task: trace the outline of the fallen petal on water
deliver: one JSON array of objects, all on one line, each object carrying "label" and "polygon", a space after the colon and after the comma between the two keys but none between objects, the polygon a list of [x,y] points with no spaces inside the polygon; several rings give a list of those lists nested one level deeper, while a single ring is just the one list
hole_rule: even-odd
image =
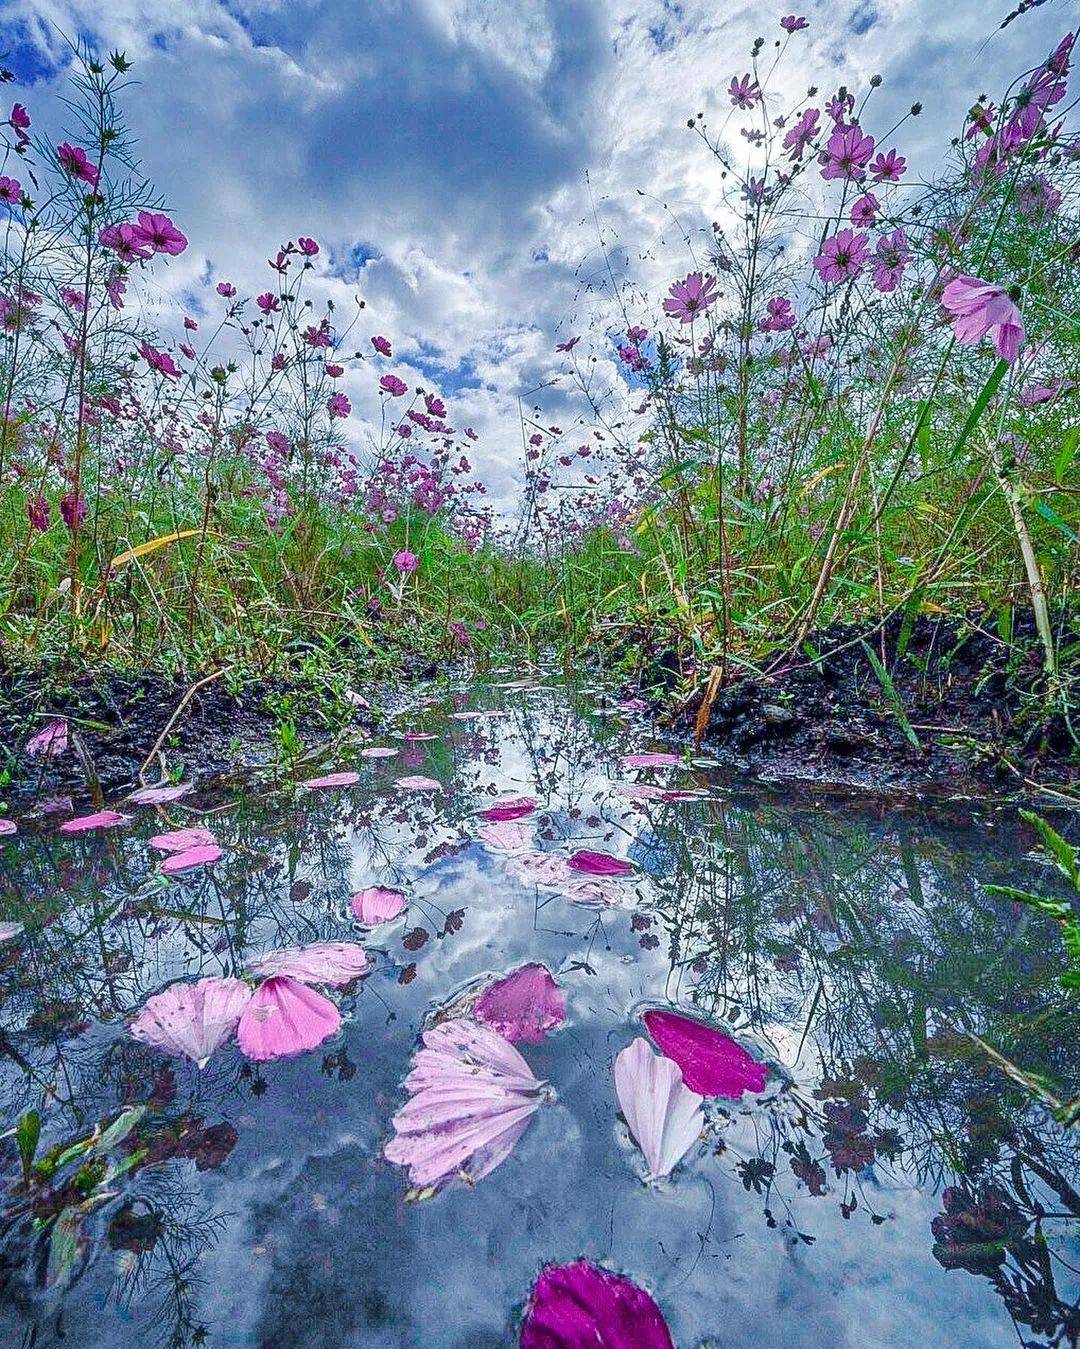
[{"label": "fallen petal on water", "polygon": [[188,870],[215,863],[223,856],[223,850],[216,844],[204,844],[181,851],[171,853],[162,863],[160,869],[163,875],[175,875]]},{"label": "fallen petal on water", "polygon": [[341,1017],[335,1004],[327,998],[288,976],[274,976],[265,980],[255,992],[240,1019],[236,1036],[240,1049],[251,1061],[264,1062],[314,1049],[340,1029]]},{"label": "fallen petal on water", "polygon": [[217,839],[210,830],[199,827],[191,827],[168,832],[152,836],[149,840],[149,845],[157,850],[170,853],[181,853],[195,848],[216,845]]},{"label": "fallen petal on water", "polygon": [[759,1092],[764,1089],[768,1075],[768,1066],[757,1060],[732,1037],[706,1023],[685,1015],[661,1009],[645,1011],[640,1018],[653,1041],[664,1055],[678,1064],[687,1087],[703,1096],[739,1099],[745,1091]]},{"label": "fallen petal on water", "polygon": [[105,810],[85,816],[79,817],[66,821],[60,825],[60,832],[67,834],[71,834],[91,831],[115,826],[126,821],[128,817],[117,812],[109,810]]},{"label": "fallen petal on water", "polygon": [[355,785],[359,780],[359,774],[354,771],[343,771],[305,780],[300,784],[309,791],[323,789],[345,788]]},{"label": "fallen petal on water", "polygon": [[544,1267],[533,1286],[521,1331],[520,1349],[674,1349],[674,1342],[659,1307],[648,1293],[625,1277],[613,1273],[582,1258],[571,1263]]},{"label": "fallen petal on water", "polygon": [[340,942],[326,942],[300,947],[282,948],[268,952],[249,963],[249,971],[256,979],[284,975],[303,983],[338,987],[349,983],[368,971],[368,960],[363,947],[356,943]]},{"label": "fallen petal on water", "polygon": [[472,1013],[477,1020],[489,1026],[511,1042],[541,1043],[547,1033],[562,1025],[567,1016],[567,999],[547,967],[540,963],[527,963],[508,975],[489,984],[473,1002]]},{"label": "fallen petal on water", "polygon": [[705,1125],[701,1108],[703,1097],[687,1087],[677,1064],[670,1059],[655,1053],[644,1038],[639,1037],[616,1056],[613,1073],[618,1102],[631,1133],[647,1162],[650,1180],[665,1178],[698,1139]]}]

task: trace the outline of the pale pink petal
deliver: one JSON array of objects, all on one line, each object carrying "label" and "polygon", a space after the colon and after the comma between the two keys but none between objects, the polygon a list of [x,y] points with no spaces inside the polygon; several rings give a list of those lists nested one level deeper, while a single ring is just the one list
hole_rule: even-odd
[{"label": "pale pink petal", "polygon": [[564,888],[563,895],[572,902],[585,905],[634,909],[639,907],[633,894],[617,882],[607,877],[582,877],[573,881]]},{"label": "pale pink petal", "polygon": [[769,1067],[753,1057],[733,1038],[702,1021],[668,1010],[654,1009],[645,1012],[640,1018],[654,1042],[663,1054],[677,1064],[688,1087],[704,1096],[737,1099],[746,1091],[760,1092],[765,1088]]},{"label": "pale pink petal", "polygon": [[520,1349],[674,1349],[674,1342],[660,1309],[648,1293],[628,1279],[583,1259],[568,1264],[546,1266],[536,1280],[527,1306],[520,1336]]},{"label": "pale pink petal", "polygon": [[393,757],[399,753],[398,748],[373,746],[360,750],[360,756],[365,758],[376,759]]},{"label": "pale pink petal", "polygon": [[579,850],[570,857],[568,865],[573,871],[592,876],[619,876],[629,874],[634,870],[632,865],[609,854],[584,850]]},{"label": "pale pink petal", "polygon": [[133,804],[156,806],[169,803],[183,797],[192,790],[191,784],[177,784],[173,785],[146,787],[140,788],[130,794],[127,799]]},{"label": "pale pink petal", "polygon": [[701,1108],[703,1097],[686,1086],[678,1066],[670,1059],[655,1053],[644,1038],[639,1037],[617,1055],[614,1064],[614,1079],[618,1102],[631,1133],[646,1159],[651,1181],[667,1176],[700,1137],[705,1122]]},{"label": "pale pink petal", "polygon": [[462,1019],[445,1021],[423,1034],[423,1044],[404,1083],[411,1098],[393,1119],[395,1134],[383,1151],[389,1161],[407,1168],[412,1186],[438,1188],[456,1178],[476,1183],[506,1159],[544,1097],[544,1085],[533,1076],[526,1062],[507,1040],[486,1027]]},{"label": "pale pink petal", "polygon": [[406,897],[403,892],[390,888],[374,886],[363,889],[351,898],[349,908],[354,918],[365,927],[374,927],[397,918],[406,908]]},{"label": "pale pink petal", "polygon": [[358,943],[329,942],[313,944],[299,948],[282,948],[268,952],[248,964],[249,974],[257,978],[285,975],[302,983],[338,987],[346,985],[367,972],[368,962],[364,949]]},{"label": "pale pink petal", "polygon": [[574,877],[567,861],[561,854],[538,851],[513,858],[508,865],[508,870],[527,884],[532,884],[554,888],[561,888]]},{"label": "pale pink petal", "polygon": [[537,802],[532,797],[518,797],[502,798],[493,802],[491,806],[481,811],[480,815],[486,820],[494,822],[513,821],[531,814],[537,809]]},{"label": "pale pink petal", "polygon": [[632,769],[644,769],[679,765],[682,761],[681,756],[668,752],[640,752],[628,754],[622,757],[622,762],[625,767]]},{"label": "pale pink petal", "polygon": [[314,1049],[338,1030],[341,1023],[340,1013],[333,1002],[306,986],[286,976],[275,976],[264,981],[256,991],[240,1019],[237,1036],[241,1051],[252,1061],[262,1062]]},{"label": "pale pink petal", "polygon": [[17,826],[15,822],[9,819],[0,819],[0,836],[9,836],[17,833]]},{"label": "pale pink petal", "polygon": [[366,709],[371,707],[370,702],[362,695],[349,688],[346,692],[346,698],[352,706],[359,708]]},{"label": "pale pink petal", "polygon": [[229,978],[208,977],[193,983],[178,983],[149,998],[130,1028],[132,1035],[155,1048],[171,1054],[191,1058],[202,1068],[217,1047],[231,1036],[252,997],[251,987],[245,981]]},{"label": "pale pink petal", "polygon": [[23,750],[29,757],[51,757],[64,753],[68,747],[68,726],[64,720],[53,720],[29,738]]},{"label": "pale pink petal", "polygon": [[300,785],[310,791],[321,789],[346,788],[355,785],[359,780],[359,773],[352,771],[344,771],[304,780]]},{"label": "pale pink petal", "polygon": [[658,785],[638,782],[620,782],[615,784],[615,791],[626,798],[633,800],[650,800],[665,799],[667,795],[666,789]]},{"label": "pale pink petal", "polygon": [[5,921],[0,921],[0,942],[6,942],[11,940],[18,935],[24,930],[24,926],[21,922]]},{"label": "pale pink petal", "polygon": [[210,830],[199,827],[190,827],[151,836],[148,844],[159,851],[171,853],[181,853],[195,848],[214,845],[218,842]]},{"label": "pale pink petal", "polygon": [[488,848],[498,852],[514,853],[527,850],[532,844],[532,832],[529,827],[517,821],[499,821],[484,826],[479,831],[479,835]]},{"label": "pale pink petal", "polygon": [[404,740],[411,743],[418,743],[431,741],[438,738],[437,734],[430,732],[410,732],[404,734]]},{"label": "pale pink petal", "polygon": [[60,825],[60,832],[70,834],[90,831],[114,826],[125,822],[128,817],[111,810],[105,810],[85,816],[76,818],[66,821]]},{"label": "pale pink petal", "polygon": [[403,777],[396,779],[396,785],[400,788],[405,790],[423,792],[439,792],[443,790],[441,783],[434,779],[418,775]]},{"label": "pale pink petal", "polygon": [[472,1004],[472,1013],[475,1018],[498,1032],[510,1042],[540,1043],[548,1032],[562,1025],[567,1016],[567,1000],[547,967],[539,963],[529,963],[488,985]]},{"label": "pale pink petal", "polygon": [[223,855],[222,849],[216,844],[205,844],[170,854],[162,863],[160,869],[162,874],[171,876],[195,868],[212,864],[219,860]]}]

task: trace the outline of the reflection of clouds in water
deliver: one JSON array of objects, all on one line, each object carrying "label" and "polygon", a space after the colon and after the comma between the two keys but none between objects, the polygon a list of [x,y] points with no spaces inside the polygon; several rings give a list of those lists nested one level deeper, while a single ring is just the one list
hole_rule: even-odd
[{"label": "reflection of clouds in water", "polygon": [[[215,816],[171,807],[171,824],[210,824],[227,853],[213,871],[164,890],[151,880],[143,836],[165,826],[154,817],[114,840],[23,839],[4,854],[3,918],[12,917],[15,884],[39,905],[17,965],[0,963],[3,1024],[41,1078],[62,1081],[91,1120],[141,1091],[161,1060],[123,1034],[124,1017],[170,980],[239,971],[251,952],[355,937],[347,899],[366,884],[400,885],[410,900],[408,918],[365,937],[375,970],[354,994],[335,995],[346,1019],[341,1034],[311,1054],[245,1072],[234,1047],[219,1051],[203,1074],[176,1063],[176,1107],[234,1124],[240,1139],[220,1172],[175,1162],[178,1179],[227,1218],[219,1241],[200,1264],[199,1313],[218,1343],[257,1346],[502,1346],[540,1263],[586,1255],[628,1272],[655,1293],[681,1346],[714,1334],[724,1345],[938,1343],[942,1323],[959,1347],[1016,1342],[1000,1300],[984,1281],[942,1269],[931,1257],[929,1228],[947,1172],[936,1139],[969,1135],[970,1064],[928,1054],[913,1036],[912,996],[923,997],[921,1033],[932,1040],[941,992],[979,1028],[1020,1007],[1037,1014],[1045,934],[1030,924],[1017,934],[1008,913],[983,895],[972,874],[1017,883],[1015,849],[982,836],[738,799],[696,767],[662,770],[665,784],[713,788],[710,801],[629,801],[614,785],[628,776],[619,758],[637,745],[622,724],[581,718],[558,690],[536,688],[480,693],[509,715],[456,722],[434,707],[398,719],[438,731],[415,765],[447,788],[435,798],[396,791],[401,760],[359,760],[360,784],[340,794],[256,792]],[[570,999],[567,1026],[523,1053],[559,1097],[537,1113],[508,1159],[476,1188],[405,1207],[403,1175],[380,1156],[424,1017],[466,986],[529,961],[545,961]],[[709,1109],[710,1131],[670,1182],[642,1186],[640,1157],[617,1118],[610,1063],[639,1030],[635,1010],[668,998],[700,1005],[772,1045],[796,1075],[798,1095],[776,1083],[773,1103]],[[631,859],[638,871],[615,885],[646,913],[584,908],[522,876],[479,840],[481,807],[527,791],[540,805],[527,824],[551,861],[583,846]],[[109,1259],[97,1258],[66,1300],[66,1327],[81,1347],[142,1345],[145,1315],[137,1306],[125,1322],[100,1309],[112,1275]],[[837,1177],[831,1156],[874,1155],[883,1128],[900,1130],[912,1156]],[[91,1027],[67,1040],[24,1030],[45,1004],[69,1004]],[[790,1169],[793,1140],[822,1163],[826,1196],[812,1199]],[[0,1076],[10,1116],[37,1100],[37,1086],[8,1061]],[[825,1155],[825,1107],[858,1089],[851,1121]],[[1068,1073],[1050,1034],[1031,1043],[1026,1065]],[[1046,1130],[1032,1137],[1054,1167],[1063,1151]],[[821,1101],[812,1094],[823,1072],[833,1078]],[[0,1307],[0,1333],[22,1323]]]}]

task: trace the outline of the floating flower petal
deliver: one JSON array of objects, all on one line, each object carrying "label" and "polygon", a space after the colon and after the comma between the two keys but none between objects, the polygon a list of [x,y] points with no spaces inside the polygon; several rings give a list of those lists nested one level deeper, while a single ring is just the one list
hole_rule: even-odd
[{"label": "floating flower petal", "polygon": [[566,859],[561,854],[538,851],[513,858],[509,866],[510,872],[526,883],[556,888],[560,888],[573,878],[573,874]]},{"label": "floating flower petal", "polygon": [[374,759],[387,758],[396,756],[399,752],[398,748],[375,746],[371,746],[360,751],[360,756],[365,758]]},{"label": "floating flower petal", "polygon": [[241,1017],[237,1033],[238,1045],[247,1058],[257,1062],[263,1062],[314,1049],[338,1030],[341,1023],[340,1013],[332,1001],[288,976],[276,976],[266,979],[256,991]]},{"label": "floating flower petal", "polygon": [[510,1042],[540,1043],[548,1032],[562,1025],[567,1016],[567,1000],[547,967],[539,963],[529,963],[490,984],[481,992],[472,1005],[472,1013],[475,1018],[498,1032]]},{"label": "floating flower petal", "polygon": [[171,853],[181,853],[196,848],[214,845],[218,842],[210,830],[199,827],[190,827],[155,835],[150,838],[149,845],[159,851]]},{"label": "floating flower petal", "polygon": [[495,801],[491,806],[481,811],[480,815],[485,819],[492,822],[505,822],[517,820],[533,813],[537,807],[537,803],[533,798],[527,797],[506,798]]},{"label": "floating flower petal", "polygon": [[579,850],[570,857],[567,865],[574,871],[593,876],[620,876],[632,873],[634,869],[632,865],[609,854],[583,850]]},{"label": "floating flower petal", "polygon": [[131,804],[156,806],[169,803],[181,798],[192,790],[191,784],[177,784],[170,785],[140,788],[130,794],[127,799]]},{"label": "floating flower petal", "polygon": [[405,790],[421,792],[439,792],[443,790],[441,783],[434,779],[418,775],[403,777],[396,779],[396,785]]},{"label": "floating flower petal", "polygon": [[375,886],[363,889],[352,897],[349,905],[351,913],[356,920],[366,927],[374,927],[397,918],[406,908],[406,897],[403,892],[394,889]]},{"label": "floating flower petal", "polygon": [[517,1049],[493,1030],[464,1019],[447,1020],[423,1034],[423,1046],[414,1056],[412,1068],[404,1083],[411,1099],[393,1118],[395,1135],[383,1150],[388,1161],[407,1168],[413,1187],[438,1189],[458,1177],[472,1184],[484,1178],[509,1155],[544,1096],[544,1084],[535,1078]]},{"label": "floating flower petal", "polygon": [[730,1036],[699,1020],[674,1012],[655,1009],[643,1013],[641,1020],[660,1051],[680,1067],[686,1086],[704,1096],[737,1099],[746,1091],[761,1092],[769,1075],[767,1065],[757,1060]]},{"label": "floating flower petal", "polygon": [[52,720],[44,728],[30,737],[25,746],[25,753],[31,757],[51,757],[64,753],[68,747],[68,726],[64,720]]},{"label": "floating flower petal", "polygon": [[343,771],[305,780],[300,784],[309,791],[321,789],[346,788],[355,785],[359,780],[359,774],[354,771]]},{"label": "floating flower petal", "polygon": [[283,975],[302,983],[335,987],[344,986],[368,971],[368,960],[363,947],[356,943],[338,942],[314,943],[304,947],[279,948],[262,955],[249,964],[249,971],[256,979]]},{"label": "floating flower petal", "polygon": [[223,856],[223,850],[216,844],[212,843],[197,846],[172,853],[163,861],[160,869],[162,874],[171,876],[195,868],[212,864]]},{"label": "floating flower petal", "polygon": [[567,1264],[546,1266],[535,1282],[525,1314],[520,1342],[522,1349],[674,1349],[674,1343],[661,1311],[651,1296],[630,1280],[582,1259]]},{"label": "floating flower petal", "polygon": [[252,989],[245,981],[231,978],[208,977],[193,983],[177,983],[149,998],[130,1028],[131,1035],[166,1053],[191,1058],[202,1068],[214,1051],[232,1035],[252,997]]},{"label": "floating flower petal", "polygon": [[626,768],[635,769],[643,769],[678,765],[682,762],[681,756],[667,752],[639,752],[623,756],[622,763]]},{"label": "floating flower petal", "polygon": [[618,1102],[635,1141],[647,1160],[650,1180],[660,1179],[668,1175],[698,1139],[704,1126],[704,1118],[701,1108],[703,1097],[686,1086],[677,1063],[655,1052],[644,1038],[639,1037],[615,1057],[614,1078]]},{"label": "floating flower petal", "polygon": [[512,853],[526,851],[532,844],[532,832],[527,826],[516,821],[499,821],[484,826],[479,831],[479,836],[488,848],[494,851]]},{"label": "floating flower petal", "polygon": [[85,816],[79,817],[66,821],[60,825],[60,832],[70,834],[85,832],[114,826],[125,822],[128,817],[112,810],[105,810]]}]

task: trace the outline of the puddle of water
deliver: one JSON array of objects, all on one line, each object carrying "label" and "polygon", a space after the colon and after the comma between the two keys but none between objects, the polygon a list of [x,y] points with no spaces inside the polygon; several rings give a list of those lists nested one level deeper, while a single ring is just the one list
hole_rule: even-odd
[{"label": "puddle of water", "polygon": [[[736,793],[702,767],[625,769],[620,756],[652,745],[600,695],[509,679],[404,709],[383,741],[399,754],[327,765],[359,771],[359,783],[339,791],[256,790],[202,810],[197,797],[140,813],[122,830],[63,837],[53,823],[2,842],[0,919],[25,921],[26,931],[0,949],[0,1098],[8,1127],[34,1107],[43,1114],[39,1159],[136,1103],[147,1107],[126,1139],[24,1189],[14,1139],[2,1142],[4,1224],[0,1258],[0,1341],[25,1346],[431,1346],[471,1349],[517,1343],[518,1315],[542,1264],[585,1256],[631,1277],[655,1297],[679,1346],[1069,1345],[1077,1329],[1077,1145],[1025,1093],[988,1066],[964,1032],[979,1034],[1067,1095],[1076,1091],[1075,1022],[1056,980],[1063,954],[1052,925],[984,893],[983,882],[1020,883],[1032,873],[1012,832],[936,829],[910,816],[846,812]],[[567,1023],[537,1044],[519,1044],[532,1072],[553,1087],[507,1159],[481,1182],[408,1203],[406,1177],[382,1157],[424,1019],[479,978],[544,961],[569,999]],[[277,946],[358,939],[348,898],[370,884],[404,890],[407,912],[365,938],[371,973],[332,996],[345,1018],[336,1037],[301,1057],[252,1065],[229,1043],[202,1070],[132,1039],[125,1028],[149,996],[176,980],[241,974],[251,957]],[[775,1067],[765,1093],[706,1103],[706,1134],[668,1180],[646,1186],[643,1161],[618,1117],[611,1061],[641,1030],[643,1006],[674,1005],[714,1017]],[[498,797],[528,795],[540,804],[521,824],[532,848],[564,857],[581,848],[628,860],[632,874],[603,882],[604,908],[568,901],[566,880],[538,886],[516,858],[483,842],[478,812]],[[208,825],[225,849],[218,864],[161,882],[150,834]],[[691,800],[631,799],[616,787],[632,781],[708,791]],[[401,776],[437,779],[443,792],[399,789]],[[82,1206],[78,1227],[56,1228],[56,1213]],[[502,717],[455,718],[450,713],[489,710]]]}]

